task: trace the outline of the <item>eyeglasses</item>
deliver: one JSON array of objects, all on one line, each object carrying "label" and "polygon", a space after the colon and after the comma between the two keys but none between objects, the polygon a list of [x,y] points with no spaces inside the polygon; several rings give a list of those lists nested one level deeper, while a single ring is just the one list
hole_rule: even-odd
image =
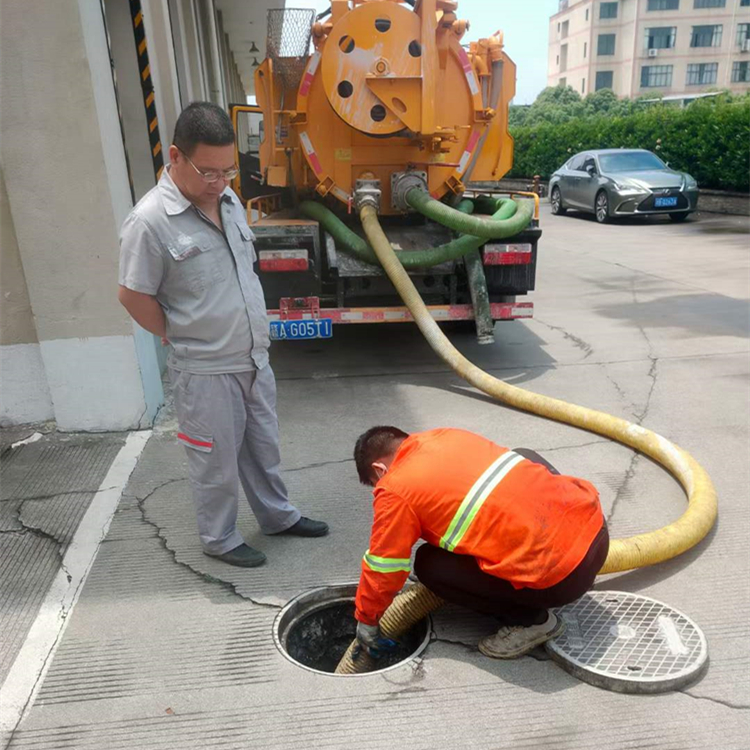
[{"label": "eyeglasses", "polygon": [[228,181],[233,180],[239,173],[239,169],[235,167],[227,170],[210,170],[204,171],[197,168],[187,154],[181,149],[177,147],[180,152],[182,153],[193,168],[200,176],[204,182],[211,184],[216,182],[221,179]]}]

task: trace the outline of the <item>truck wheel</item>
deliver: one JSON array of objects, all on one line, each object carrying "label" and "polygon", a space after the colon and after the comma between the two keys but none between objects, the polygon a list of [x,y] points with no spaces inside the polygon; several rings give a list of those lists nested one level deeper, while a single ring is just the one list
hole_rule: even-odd
[{"label": "truck wheel", "polygon": [[553,189],[550,197],[551,211],[553,215],[561,215],[565,214],[567,209],[563,206],[562,197],[559,189],[556,185]]},{"label": "truck wheel", "polygon": [[670,213],[669,218],[674,222],[683,222],[688,219],[689,213],[685,212],[678,213]]},{"label": "truck wheel", "polygon": [[609,213],[609,205],[607,193],[602,190],[597,195],[595,201],[595,215],[597,222],[603,224],[609,222],[610,218]]}]

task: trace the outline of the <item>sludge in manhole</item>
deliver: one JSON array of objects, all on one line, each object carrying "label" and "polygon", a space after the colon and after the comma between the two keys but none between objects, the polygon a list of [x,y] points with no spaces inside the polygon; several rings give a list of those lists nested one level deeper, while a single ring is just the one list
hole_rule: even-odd
[{"label": "sludge in manhole", "polygon": [[[321,674],[333,675],[338,664],[355,637],[357,623],[354,617],[357,583],[330,585],[306,591],[293,598],[282,608],[274,621],[273,630],[275,644],[281,653],[297,666]],[[399,667],[417,656],[426,648],[430,638],[430,618],[427,617],[398,638],[399,646],[396,652],[378,660],[375,672],[364,673],[364,676]],[[335,675],[339,677],[356,677],[361,675]]]},{"label": "sludge in manhole", "polygon": [[[296,662],[311,669],[323,672],[333,673],[356,634],[355,606],[353,601],[339,601],[329,605],[316,608],[300,616],[288,629],[285,644],[287,654]],[[411,658],[425,642],[428,635],[428,620],[423,620],[398,639],[399,645],[396,652],[384,656],[377,661],[377,671],[381,671]]]}]

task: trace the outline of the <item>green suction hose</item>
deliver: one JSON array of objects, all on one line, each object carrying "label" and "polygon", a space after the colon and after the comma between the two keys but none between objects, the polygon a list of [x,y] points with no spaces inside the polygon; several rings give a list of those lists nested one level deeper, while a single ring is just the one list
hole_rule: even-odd
[{"label": "green suction hose", "polygon": [[[356,234],[330,210],[321,204],[313,201],[303,201],[300,206],[300,211],[305,215],[319,222],[332,236],[339,246],[355,255],[358,259],[376,266],[380,264],[375,253],[367,242]],[[456,239],[438,247],[415,251],[396,251],[396,255],[404,267],[409,269],[430,267],[459,258],[472,250],[476,250],[485,242],[484,238],[471,235],[462,235]],[[489,221],[502,222],[508,233],[502,236],[511,236],[522,230],[530,223],[534,211],[533,203],[529,201],[515,201],[508,199],[500,199],[496,204],[497,209]],[[506,223],[509,219],[513,221],[513,227]],[[412,190],[410,195],[416,191]]]},{"label": "green suction hose", "polygon": [[469,215],[432,198],[428,193],[419,188],[412,188],[406,195],[406,202],[417,211],[432,220],[461,233],[485,239],[499,239],[509,237],[519,233],[529,224],[533,208],[531,205],[519,209],[515,215],[507,219],[485,218]]}]

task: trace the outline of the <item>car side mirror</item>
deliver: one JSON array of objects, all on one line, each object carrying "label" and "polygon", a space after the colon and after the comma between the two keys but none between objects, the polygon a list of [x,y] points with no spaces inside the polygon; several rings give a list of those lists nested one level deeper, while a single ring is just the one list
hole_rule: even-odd
[{"label": "car side mirror", "polygon": [[593,165],[588,165],[586,169],[587,173],[592,177],[596,175],[597,174],[596,167]]}]

